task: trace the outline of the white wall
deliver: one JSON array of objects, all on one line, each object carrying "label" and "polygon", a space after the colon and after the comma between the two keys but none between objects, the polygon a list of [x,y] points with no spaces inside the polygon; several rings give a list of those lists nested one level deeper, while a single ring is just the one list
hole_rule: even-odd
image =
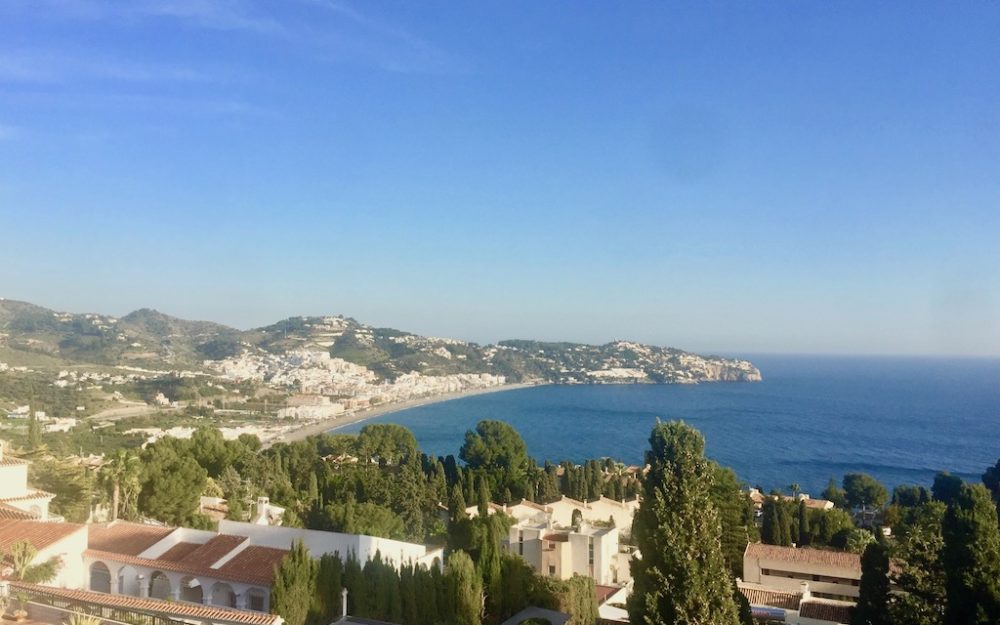
[{"label": "white wall", "polygon": [[255,525],[248,523],[221,519],[219,526],[219,533],[245,536],[249,537],[253,544],[281,549],[289,549],[295,541],[301,540],[312,556],[317,558],[326,553],[338,553],[344,559],[352,552],[359,561],[364,562],[373,558],[376,552],[380,553],[382,559],[396,566],[409,562],[430,566],[434,557],[441,557],[442,549],[428,551],[424,545],[376,537],[294,528]]},{"label": "white wall", "polygon": [[51,586],[63,588],[77,589],[86,588],[89,582],[89,574],[84,564],[83,553],[87,548],[87,526],[82,526],[65,538],[54,543],[39,551],[33,563],[43,563],[54,557],[59,557],[61,564],[58,569],[56,578],[45,584]]},{"label": "white wall", "polygon": [[27,494],[27,476],[28,464],[13,464],[0,467],[0,498],[5,498],[19,497]]}]

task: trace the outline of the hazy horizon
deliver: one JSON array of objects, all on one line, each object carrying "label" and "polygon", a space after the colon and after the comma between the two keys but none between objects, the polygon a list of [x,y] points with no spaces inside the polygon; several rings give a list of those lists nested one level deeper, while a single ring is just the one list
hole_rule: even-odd
[{"label": "hazy horizon", "polygon": [[1000,356],[1000,4],[943,5],[929,2],[810,4],[604,4],[573,12],[555,3],[428,5],[330,0],[224,1],[11,0],[0,5],[0,295],[59,310],[123,315],[139,307],[248,329],[297,315],[344,314],[369,324],[487,343],[508,337],[598,343],[620,338],[708,353]]}]

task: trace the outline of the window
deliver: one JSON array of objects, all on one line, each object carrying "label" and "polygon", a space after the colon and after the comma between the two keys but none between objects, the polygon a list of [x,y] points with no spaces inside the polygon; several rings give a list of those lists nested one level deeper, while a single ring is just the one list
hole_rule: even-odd
[{"label": "window", "polygon": [[251,589],[248,593],[248,607],[250,610],[263,612],[265,610],[264,603],[264,595],[262,591],[258,589]]},{"label": "window", "polygon": [[592,566],[594,563],[594,543],[593,538],[588,538],[588,564]]},{"label": "window", "polygon": [[519,555],[524,556],[524,540],[523,531],[518,530],[518,551]]},{"label": "window", "polygon": [[553,578],[556,574],[556,567],[553,565],[549,565],[548,570],[548,572],[549,576],[553,576]]}]

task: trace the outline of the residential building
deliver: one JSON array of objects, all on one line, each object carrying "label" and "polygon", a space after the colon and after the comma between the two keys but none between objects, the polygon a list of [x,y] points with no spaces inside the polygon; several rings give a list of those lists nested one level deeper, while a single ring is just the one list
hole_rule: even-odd
[{"label": "residential building", "polygon": [[799,548],[760,544],[748,544],[744,554],[743,581],[786,592],[799,592],[801,583],[808,581],[812,596],[835,600],[854,601],[858,598],[861,575],[860,556],[852,553],[806,548]]},{"label": "residential building", "polygon": [[846,625],[850,623],[850,613],[855,604],[853,602],[839,601],[815,597],[810,590],[809,582],[801,582],[797,592],[792,592],[777,590],[756,584],[738,581],[738,587],[750,604],[752,614],[756,620],[763,622],[781,622],[793,625]]},{"label": "residential building", "polygon": [[509,552],[520,556],[535,570],[542,575],[563,579],[568,579],[576,574],[593,578],[598,585],[622,585],[630,579],[629,564],[631,555],[620,551],[618,530],[613,527],[596,527],[585,522],[577,528],[562,528],[555,525],[550,517],[542,522],[527,520],[518,522],[511,526],[505,546]]},{"label": "residential building", "polygon": [[7,554],[15,543],[27,541],[37,552],[31,564],[41,564],[53,559],[59,560],[59,564],[55,578],[49,582],[50,585],[66,588],[79,588],[85,585],[87,576],[83,554],[87,548],[87,526],[81,524],[44,522],[40,520],[0,518],[0,553]]},{"label": "residential building", "polygon": [[[574,513],[579,511],[581,520],[596,524],[604,524],[613,520],[614,526],[623,534],[630,533],[633,517],[639,505],[638,497],[624,501],[613,500],[602,496],[596,500],[585,502],[562,496],[559,500],[546,504],[539,504],[525,500],[509,505],[490,504],[490,514],[500,512],[512,517],[517,521],[538,521],[549,517],[556,526],[565,527],[572,527]],[[478,506],[474,505],[466,508],[466,514],[471,517],[478,516]]]},{"label": "residential building", "polygon": [[7,519],[36,519],[44,521],[62,521],[61,517],[49,514],[49,504],[55,495],[28,487],[28,461],[12,457],[7,454],[2,441],[0,441],[0,518]]}]

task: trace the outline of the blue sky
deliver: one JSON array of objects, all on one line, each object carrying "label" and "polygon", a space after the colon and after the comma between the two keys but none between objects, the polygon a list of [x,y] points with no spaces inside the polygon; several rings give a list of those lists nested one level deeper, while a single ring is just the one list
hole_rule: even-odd
[{"label": "blue sky", "polygon": [[296,314],[344,313],[374,324],[486,342],[511,337],[601,342],[621,337],[722,353],[767,352],[1000,355],[1000,3],[766,3],[342,2],[338,0],[0,0],[0,294],[64,310],[123,314],[140,306],[249,328]]}]

